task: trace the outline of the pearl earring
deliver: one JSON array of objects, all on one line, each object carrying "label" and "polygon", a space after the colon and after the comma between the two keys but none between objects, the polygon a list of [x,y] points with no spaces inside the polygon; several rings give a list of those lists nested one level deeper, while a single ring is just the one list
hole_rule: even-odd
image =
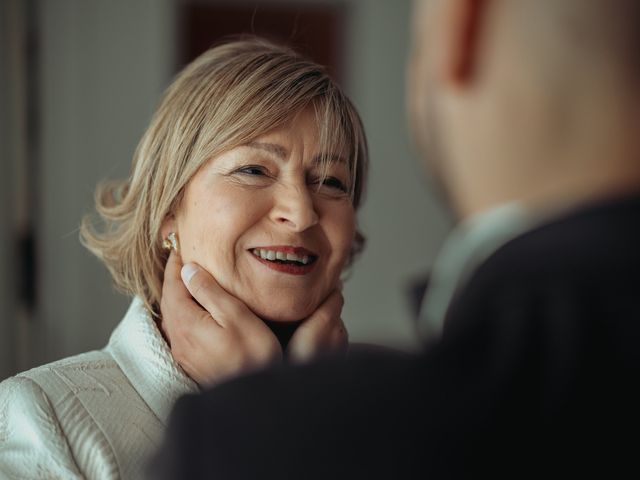
[{"label": "pearl earring", "polygon": [[170,232],[166,238],[164,240],[162,245],[163,249],[168,251],[173,249],[176,253],[179,253],[179,246],[176,233],[174,232]]}]

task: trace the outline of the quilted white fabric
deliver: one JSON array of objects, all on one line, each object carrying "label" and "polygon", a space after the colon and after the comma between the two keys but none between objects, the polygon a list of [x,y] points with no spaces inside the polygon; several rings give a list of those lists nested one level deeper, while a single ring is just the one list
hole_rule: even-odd
[{"label": "quilted white fabric", "polygon": [[148,458],[159,444],[172,406],[181,395],[197,391],[198,387],[181,369],[173,359],[166,343],[139,299],[134,299],[124,318],[113,333],[106,348],[68,358],[21,373],[0,383],[0,479],[134,479],[143,477]]}]

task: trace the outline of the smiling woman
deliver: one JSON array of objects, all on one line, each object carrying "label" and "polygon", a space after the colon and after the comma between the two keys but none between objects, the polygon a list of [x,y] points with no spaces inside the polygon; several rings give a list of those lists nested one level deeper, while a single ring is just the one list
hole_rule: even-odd
[{"label": "smiling woman", "polygon": [[[0,384],[0,471],[13,477],[98,478],[139,478],[146,460],[159,441],[172,405],[182,394],[197,391],[199,384],[212,378],[189,368],[185,358],[199,354],[198,342],[207,343],[207,356],[201,363],[215,368],[218,381],[284,357],[285,351],[274,334],[280,325],[300,325],[291,341],[295,352],[296,337],[307,341],[320,330],[304,327],[317,318],[343,344],[346,338],[341,320],[340,275],[363,246],[364,239],[357,231],[355,214],[361,201],[368,161],[366,143],[358,113],[324,69],[286,48],[253,38],[215,46],[186,67],[169,87],[135,153],[129,179],[104,184],[97,189],[96,202],[102,225],[86,217],[80,230],[84,244],[106,264],[117,287],[135,299],[104,350],[86,353],[25,372]],[[196,322],[168,322],[165,314],[173,305],[167,291],[188,297]],[[192,300],[178,273],[183,263],[189,272],[185,279],[214,292],[213,298]],[[175,339],[176,328],[190,332],[189,356]],[[174,246],[174,254],[163,248],[167,243]],[[176,316],[189,316],[184,308]]]},{"label": "smiling woman", "polygon": [[[136,152],[131,178],[125,182],[104,184],[97,192],[97,207],[107,226],[102,232],[95,232],[86,218],[81,232],[86,244],[109,268],[118,287],[141,298],[149,311],[158,316],[166,254],[162,249],[163,227],[183,209],[195,209],[192,201],[183,202],[184,196],[197,187],[209,189],[209,195],[215,195],[219,188],[229,190],[232,185],[246,184],[249,190],[274,191],[285,199],[301,200],[292,197],[291,192],[307,191],[315,198],[327,198],[327,183],[335,186],[338,179],[330,170],[341,172],[344,191],[340,202],[357,210],[361,200],[367,163],[367,148],[359,116],[349,101],[322,68],[287,49],[258,39],[224,44],[203,54],[185,69],[169,88]],[[213,248],[217,257],[231,254],[206,235],[213,233],[198,227],[201,236],[198,244],[191,242],[188,232],[179,231],[186,261],[200,259],[204,249]],[[257,208],[254,200],[265,201],[257,194],[252,200],[244,196],[237,200],[223,195],[211,203],[200,204],[206,211],[191,216],[204,223],[210,213],[238,207],[244,201],[250,210]],[[362,249],[363,237],[357,233],[343,262],[348,261]],[[219,273],[218,281],[225,282],[224,272],[212,268],[211,273]],[[301,204],[312,201],[312,197],[304,197]],[[228,222],[223,230],[235,228]]]},{"label": "smiling woman", "polygon": [[336,286],[353,244],[355,231],[354,208],[350,194],[351,174],[348,163],[334,160],[343,152],[323,153],[318,137],[317,119],[313,107],[297,113],[289,122],[209,160],[188,183],[179,208],[165,222],[162,228],[165,237],[170,232],[180,232],[183,262],[195,261],[209,271],[225,290],[241,300],[260,318],[275,321],[295,321],[308,317]]}]

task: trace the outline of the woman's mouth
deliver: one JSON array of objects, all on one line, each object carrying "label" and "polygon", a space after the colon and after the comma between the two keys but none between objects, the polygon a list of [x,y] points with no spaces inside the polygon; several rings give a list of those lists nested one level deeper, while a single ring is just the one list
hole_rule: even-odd
[{"label": "woman's mouth", "polygon": [[303,275],[309,273],[315,266],[318,256],[303,248],[287,246],[280,246],[276,247],[262,247],[251,249],[250,251],[256,259],[264,265],[276,271],[296,275]]}]

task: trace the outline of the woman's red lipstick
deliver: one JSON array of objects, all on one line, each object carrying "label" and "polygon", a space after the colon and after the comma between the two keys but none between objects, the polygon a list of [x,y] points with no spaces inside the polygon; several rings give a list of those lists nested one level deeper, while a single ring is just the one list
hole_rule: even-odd
[{"label": "woman's red lipstick", "polygon": [[[283,273],[295,275],[304,275],[312,271],[315,265],[318,256],[309,250],[302,247],[286,246],[269,246],[267,247],[257,247],[250,250],[254,258],[264,265],[273,270]],[[298,259],[286,259],[288,260],[273,258],[271,259],[262,257],[265,251],[276,253],[281,253],[294,255]],[[306,260],[306,264],[302,263]],[[266,256],[273,256],[273,254],[269,255]]]}]

